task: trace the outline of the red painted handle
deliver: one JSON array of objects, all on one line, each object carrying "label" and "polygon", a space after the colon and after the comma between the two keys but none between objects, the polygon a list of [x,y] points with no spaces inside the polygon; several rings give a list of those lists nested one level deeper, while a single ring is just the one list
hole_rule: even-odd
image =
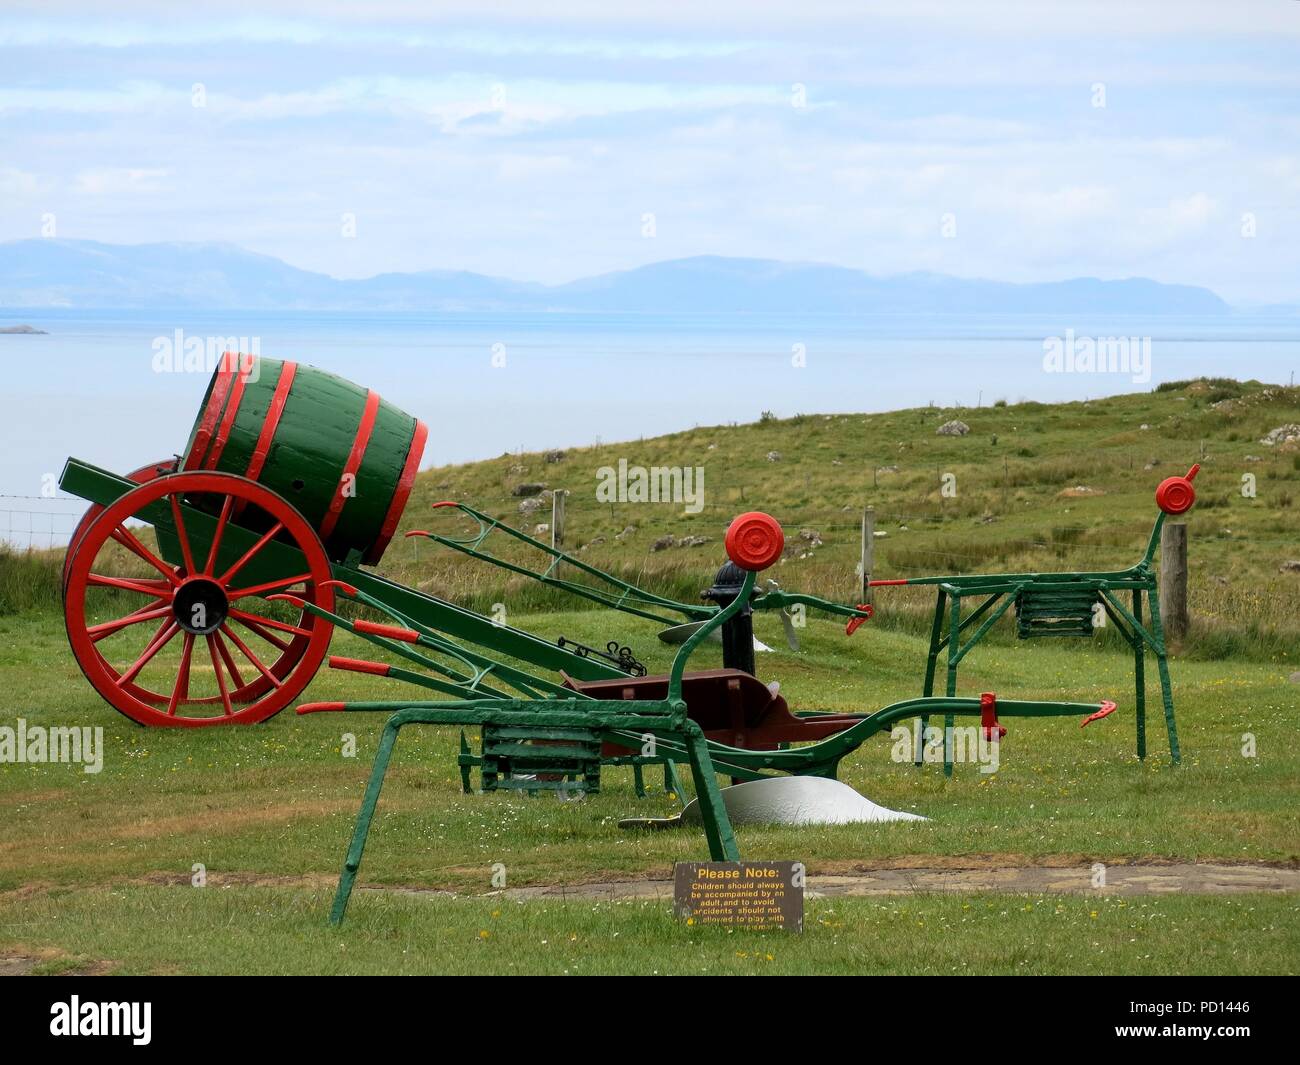
[{"label": "red painted handle", "polygon": [[331,656],[329,662],[330,668],[334,669],[387,677],[392,668],[390,664],[350,658],[339,656]]},{"label": "red painted handle", "polygon": [[910,580],[906,579],[888,579],[886,580],[873,580],[867,583],[869,587],[898,586],[902,586],[910,584]]},{"label": "red painted handle", "polygon": [[874,617],[874,608],[868,604],[860,604],[855,608],[859,611],[863,612],[863,616],[855,617],[849,620],[846,626],[845,632],[846,636],[851,636],[868,620]]},{"label": "red painted handle", "polygon": [[1099,711],[1084,719],[1080,726],[1081,728],[1085,728],[1091,723],[1098,721],[1107,717],[1114,713],[1118,708],[1117,703],[1107,700],[1102,702],[1101,707]]},{"label": "red painted handle", "polygon": [[300,705],[296,711],[298,715],[304,715],[325,712],[341,712],[346,710],[348,704],[341,702],[318,702],[316,703],[308,703]]},{"label": "red painted handle", "polygon": [[421,637],[419,633],[413,630],[390,625],[382,624],[361,620],[354,623],[353,628],[357,633],[382,637],[409,643],[418,643]]}]

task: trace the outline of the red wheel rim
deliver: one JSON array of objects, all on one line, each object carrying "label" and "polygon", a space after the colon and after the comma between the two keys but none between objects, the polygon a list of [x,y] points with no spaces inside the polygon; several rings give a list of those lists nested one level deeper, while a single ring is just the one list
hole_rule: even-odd
[{"label": "red wheel rim", "polygon": [[773,517],[761,512],[749,512],[735,518],[728,529],[725,539],[725,546],[729,557],[738,566],[745,570],[758,571],[768,568],[780,558],[784,548],[784,535],[780,525]]},{"label": "red wheel rim", "polygon": [[[85,532],[104,509],[102,505],[92,504],[80,519],[71,536],[65,557],[62,575],[62,586],[66,588],[68,573],[70,569],[72,556]],[[168,473],[175,472],[177,464],[176,460],[167,460],[139,468],[128,475],[127,479],[137,484],[146,483]]]},{"label": "red wheel rim", "polygon": [[[65,622],[75,658],[94,688],[118,711],[144,725],[186,727],[249,724],[265,720],[293,702],[312,679],[328,651],[332,626],[304,610],[294,621],[283,620],[284,607],[263,598],[287,591],[324,609],[333,609],[332,570],[318,536],[297,510],[268,488],[231,474],[193,471],[157,478],[126,494],[96,517],[72,554],[65,594]],[[151,504],[169,508],[181,557],[179,563],[163,559],[125,521]],[[240,574],[272,542],[292,544],[305,557],[303,572],[254,582]],[[219,552],[238,505],[243,508],[240,528],[257,540],[236,562]],[[186,502],[217,517],[211,539],[192,541],[183,515]],[[100,589],[110,601],[101,618],[88,607],[87,592]]]}]

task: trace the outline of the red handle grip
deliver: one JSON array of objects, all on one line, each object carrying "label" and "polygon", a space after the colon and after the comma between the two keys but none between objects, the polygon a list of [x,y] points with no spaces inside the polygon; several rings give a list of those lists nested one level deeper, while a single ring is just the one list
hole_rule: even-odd
[{"label": "red handle grip", "polygon": [[366,635],[372,635],[410,643],[418,643],[421,637],[419,633],[413,630],[390,625],[361,620],[354,622],[353,628],[355,632]]},{"label": "red handle grip", "polygon": [[308,703],[300,705],[296,711],[298,715],[304,715],[325,712],[341,712],[346,710],[348,704],[341,702],[318,702],[316,703]]},{"label": "red handle grip", "polygon": [[859,611],[863,612],[863,616],[851,618],[847,623],[845,631],[846,636],[851,636],[868,620],[874,617],[874,608],[868,604],[860,604],[855,608]]},{"label": "red handle grip", "polygon": [[1101,707],[1099,711],[1084,719],[1080,726],[1081,728],[1085,728],[1091,723],[1098,721],[1107,717],[1114,713],[1118,708],[1117,703],[1107,700],[1102,702]]}]

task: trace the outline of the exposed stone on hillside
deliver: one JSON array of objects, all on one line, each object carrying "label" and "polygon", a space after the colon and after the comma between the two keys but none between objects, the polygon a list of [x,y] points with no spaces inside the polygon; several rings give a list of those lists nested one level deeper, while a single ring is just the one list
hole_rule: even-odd
[{"label": "exposed stone on hillside", "polygon": [[1280,446],[1300,442],[1300,424],[1294,423],[1287,423],[1272,430],[1261,439],[1260,443],[1269,446]]},{"label": "exposed stone on hillside", "polygon": [[936,431],[936,435],[949,436],[964,436],[970,433],[970,427],[965,423],[959,420],[955,419],[942,424]]}]

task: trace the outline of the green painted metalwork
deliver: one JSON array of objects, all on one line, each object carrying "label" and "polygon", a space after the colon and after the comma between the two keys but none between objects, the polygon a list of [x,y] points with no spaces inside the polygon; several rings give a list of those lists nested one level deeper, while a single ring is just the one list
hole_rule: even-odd
[{"label": "green painted metalwork", "polygon": [[[705,605],[683,603],[648,592],[520,531],[464,503],[442,502],[434,508],[455,508],[477,522],[478,530],[473,536],[458,538],[423,530],[408,533],[408,537],[422,537],[485,562],[612,608],[669,625],[680,623],[680,619],[653,612],[654,609],[677,613],[688,620],[706,620],[715,613],[715,608]],[[483,549],[485,543],[494,531],[516,540],[545,555],[551,562],[543,569],[537,570],[500,558]],[[607,586],[595,587],[557,576],[560,565],[567,565]]]},{"label": "green painted metalwork", "polygon": [[[710,746],[699,726],[687,717],[687,706],[681,695],[681,680],[689,656],[712,631],[743,609],[753,589],[755,574],[747,573],[740,597],[716,614],[678,650],[674,663],[666,700],[521,699],[471,699],[458,703],[436,702],[367,702],[300,706],[299,713],[328,711],[391,712],[385,727],[350,844],[331,915],[334,925],[343,921],[399,731],[412,724],[477,725],[515,742],[547,735],[551,738],[578,737],[587,732],[632,737],[638,746],[647,736],[673,750],[678,750],[691,769],[712,860],[739,861],[738,847],[718,785]],[[593,772],[599,773],[598,759]]]},{"label": "green painted metalwork", "polygon": [[[951,717],[980,717],[985,709],[980,699],[931,697],[907,700],[892,704],[864,717],[846,730],[818,743],[776,751],[755,751],[709,741],[708,748],[715,770],[739,780],[755,780],[776,774],[808,775],[837,778],[839,764],[868,740],[902,720],[942,713]],[[1089,717],[1107,708],[1106,703],[1000,700],[996,704],[998,717]],[[689,761],[689,754],[681,744],[661,739],[658,744],[659,753],[669,755],[677,762]],[[610,729],[605,736],[612,742],[626,745],[635,741],[635,734]]]},{"label": "green painted metalwork", "polygon": [[[922,691],[924,699],[933,696],[939,657],[946,652],[946,695],[956,696],[959,666],[996,623],[1014,606],[1018,638],[1068,637],[1092,638],[1102,611],[1116,627],[1134,654],[1136,743],[1138,758],[1146,758],[1146,700],[1145,653],[1149,650],[1156,657],[1169,749],[1174,765],[1181,761],[1168,663],[1168,651],[1160,620],[1159,583],[1155,568],[1155,556],[1167,515],[1190,508],[1194,493],[1182,509],[1159,512],[1143,556],[1135,566],[1115,571],[1038,573],[922,577],[898,581],[873,581],[873,585],[935,586],[937,595]],[[952,775],[951,738],[946,742],[945,774]],[[983,600],[962,616],[965,599]],[[951,737],[952,713],[945,717],[946,736]],[[1151,623],[1143,622],[1145,596]],[[1170,479],[1189,483],[1195,475],[1195,467],[1187,478]],[[1121,600],[1131,595],[1131,611]],[[929,724],[924,713],[920,722],[923,729]]]}]

